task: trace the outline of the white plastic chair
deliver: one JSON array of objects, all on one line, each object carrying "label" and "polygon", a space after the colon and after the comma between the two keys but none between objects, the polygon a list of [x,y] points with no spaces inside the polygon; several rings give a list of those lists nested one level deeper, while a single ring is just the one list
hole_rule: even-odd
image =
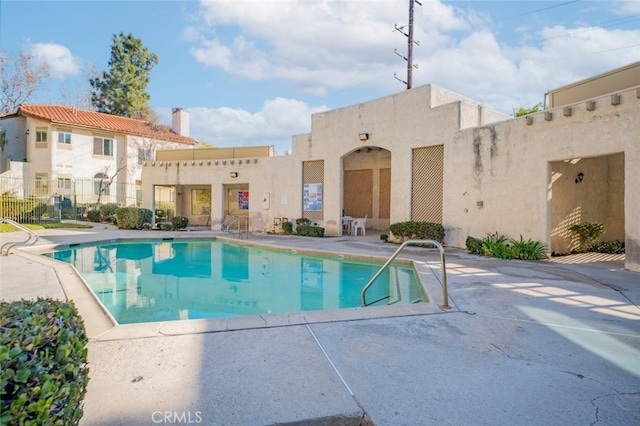
[{"label": "white plastic chair", "polygon": [[366,229],[365,229],[367,217],[369,215],[365,215],[365,217],[363,218],[354,219],[351,225],[352,235],[357,237],[358,233],[358,229],[361,229],[363,237],[364,236],[366,235]]}]

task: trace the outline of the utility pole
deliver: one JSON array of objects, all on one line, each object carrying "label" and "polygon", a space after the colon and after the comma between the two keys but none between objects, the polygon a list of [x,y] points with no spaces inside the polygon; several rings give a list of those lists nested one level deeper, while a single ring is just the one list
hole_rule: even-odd
[{"label": "utility pole", "polygon": [[409,0],[409,17],[408,32],[403,31],[405,27],[399,27],[395,24],[395,30],[400,32],[407,37],[407,55],[406,57],[394,49],[394,53],[404,59],[407,63],[407,77],[406,81],[401,79],[394,73],[395,78],[405,84],[406,84],[407,90],[411,89],[413,84],[412,80],[413,68],[418,68],[418,64],[413,64],[413,44],[419,45],[419,41],[414,41],[413,33],[414,15],[414,2],[421,6],[423,5],[417,0]]}]

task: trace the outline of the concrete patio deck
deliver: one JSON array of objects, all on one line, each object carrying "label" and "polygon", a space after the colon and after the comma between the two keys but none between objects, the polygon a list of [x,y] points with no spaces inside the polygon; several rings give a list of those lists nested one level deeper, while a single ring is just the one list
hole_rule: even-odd
[{"label": "concrete patio deck", "polygon": [[[286,424],[473,425],[640,425],[640,273],[623,270],[621,261],[570,263],[571,257],[541,262],[506,261],[469,255],[466,251],[447,248],[447,269],[451,310],[437,309],[439,293],[431,294],[437,302],[402,312],[387,309],[354,311],[344,317],[305,312],[278,318],[265,328],[265,320],[217,323],[205,320],[112,327],[70,269],[22,249],[0,260],[0,297],[4,300],[49,296],[63,299],[73,296],[90,332],[89,355],[91,379],[85,401],[83,425],[141,425],[166,424],[249,425]],[[308,249],[387,258],[397,246],[382,243],[376,235],[361,237],[308,238],[253,234],[249,241],[298,249]],[[117,238],[145,238],[165,236],[211,237],[221,233],[209,231],[170,233],[119,230],[102,225],[92,229],[41,230],[38,247]],[[400,256],[437,272],[439,257],[436,252],[412,247]],[[16,233],[0,234],[0,243],[23,237]]]}]

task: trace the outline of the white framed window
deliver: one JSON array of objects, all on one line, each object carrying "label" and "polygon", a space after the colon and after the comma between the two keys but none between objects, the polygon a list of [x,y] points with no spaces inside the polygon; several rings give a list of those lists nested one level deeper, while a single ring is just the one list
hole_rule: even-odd
[{"label": "white framed window", "polygon": [[94,137],[93,142],[93,154],[96,155],[109,156],[113,156],[113,139],[109,138],[99,137]]},{"label": "white framed window", "polygon": [[36,148],[47,148],[48,146],[48,132],[46,128],[36,128],[35,136]]},{"label": "white framed window", "polygon": [[99,196],[102,192],[103,195],[110,195],[109,184],[108,179],[109,179],[107,175],[103,173],[97,173],[94,177],[94,194]]},{"label": "white framed window", "polygon": [[58,142],[59,144],[63,144],[70,145],[71,143],[71,132],[67,130],[58,130]]},{"label": "white framed window", "polygon": [[70,190],[71,188],[71,178],[68,178],[58,177],[58,189],[61,190]]},{"label": "white framed window", "polygon": [[46,173],[36,173],[35,178],[35,191],[36,195],[44,195],[48,194],[48,174]]}]

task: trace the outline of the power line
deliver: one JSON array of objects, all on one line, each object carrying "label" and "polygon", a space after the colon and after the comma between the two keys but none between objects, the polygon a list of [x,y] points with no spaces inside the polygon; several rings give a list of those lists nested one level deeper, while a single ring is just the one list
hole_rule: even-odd
[{"label": "power line", "polygon": [[524,16],[535,13],[555,8],[567,5],[581,1],[579,0],[573,0],[571,1],[570,1],[542,8],[530,11],[515,15],[511,16],[512,17],[517,17]]}]

